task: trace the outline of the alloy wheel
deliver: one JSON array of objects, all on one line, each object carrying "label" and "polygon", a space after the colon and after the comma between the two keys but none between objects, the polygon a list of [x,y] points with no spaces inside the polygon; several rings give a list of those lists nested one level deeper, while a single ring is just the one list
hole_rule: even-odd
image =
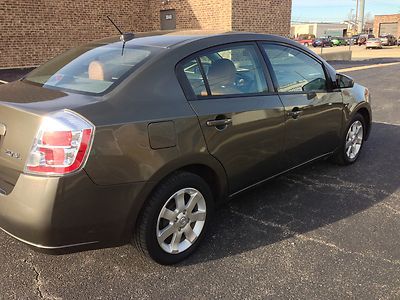
[{"label": "alloy wheel", "polygon": [[206,219],[206,202],[204,197],[196,188],[186,188],[178,191],[169,198],[161,210],[157,222],[156,234],[159,245],[166,252],[172,254],[179,254],[190,248],[195,242],[200,235],[204,227]]},{"label": "alloy wheel", "polygon": [[347,157],[351,160],[355,160],[357,157],[359,153],[362,146],[363,141],[364,133],[363,125],[361,121],[358,120],[353,123],[352,124],[349,129],[346,137],[346,141],[345,152]]}]

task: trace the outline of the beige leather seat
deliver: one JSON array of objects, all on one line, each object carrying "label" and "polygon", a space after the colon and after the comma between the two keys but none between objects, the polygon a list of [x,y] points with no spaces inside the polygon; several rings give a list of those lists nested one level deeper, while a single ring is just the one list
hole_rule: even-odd
[{"label": "beige leather seat", "polygon": [[210,67],[208,72],[207,77],[210,87],[212,95],[220,95],[239,94],[240,92],[235,85],[236,74],[237,70],[234,64],[231,60],[227,59],[220,59],[213,62]]},{"label": "beige leather seat", "polygon": [[97,61],[93,61],[89,64],[88,71],[88,78],[92,80],[99,80],[104,81],[105,79],[105,73],[104,66],[101,62]]}]

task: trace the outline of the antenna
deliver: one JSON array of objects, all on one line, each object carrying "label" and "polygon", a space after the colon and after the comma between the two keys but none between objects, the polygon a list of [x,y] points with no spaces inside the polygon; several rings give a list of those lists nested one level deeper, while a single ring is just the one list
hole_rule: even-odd
[{"label": "antenna", "polygon": [[136,36],[132,33],[123,33],[120,29],[113,21],[108,15],[107,17],[108,19],[117,30],[120,34],[120,40],[125,43],[130,40],[134,39],[135,37]]},{"label": "antenna", "polygon": [[121,35],[123,35],[123,33],[119,28],[108,15],[107,17],[108,19],[117,30],[120,34]]}]

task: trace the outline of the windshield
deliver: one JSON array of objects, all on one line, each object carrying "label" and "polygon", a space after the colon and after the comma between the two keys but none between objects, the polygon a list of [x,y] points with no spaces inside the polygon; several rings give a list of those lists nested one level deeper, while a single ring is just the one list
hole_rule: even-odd
[{"label": "windshield", "polygon": [[155,48],[136,46],[127,46],[123,50],[122,42],[105,45],[90,45],[76,48],[66,52],[28,74],[24,81],[35,83],[47,88],[57,89],[83,93],[97,94],[101,94],[115,86],[130,74],[138,67],[154,55]]}]

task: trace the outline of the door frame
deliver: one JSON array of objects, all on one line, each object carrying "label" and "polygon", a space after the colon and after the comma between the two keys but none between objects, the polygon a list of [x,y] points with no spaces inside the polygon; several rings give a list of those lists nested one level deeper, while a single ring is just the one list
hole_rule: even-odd
[{"label": "door frame", "polygon": [[[260,48],[256,41],[241,41],[239,42],[226,43],[215,46],[205,48],[194,53],[179,62],[176,67],[176,72],[178,80],[179,81],[184,92],[185,96],[188,101],[199,101],[208,99],[223,98],[237,98],[253,96],[260,96],[277,95],[276,91],[275,86],[273,82],[273,78],[267,65]],[[195,95],[190,83],[185,74],[183,69],[183,65],[190,60],[194,60],[199,57],[208,53],[213,52],[217,52],[218,50],[222,50],[226,48],[240,46],[244,46],[249,45],[253,46],[263,70],[264,77],[266,80],[268,91],[264,93],[250,94],[224,95],[212,96],[200,96]],[[209,89],[208,81],[202,72],[203,81],[204,80],[205,88]]]},{"label": "door frame", "polygon": [[[160,30],[172,30],[176,29],[176,9],[166,9],[164,10],[160,10]],[[173,16],[173,20],[175,25],[174,28],[169,29],[163,29],[163,21],[166,21],[163,18],[163,13],[169,13],[167,12],[171,12],[172,16]]]},{"label": "door frame", "polygon": [[293,49],[302,53],[308,56],[312,59],[319,63],[322,67],[327,81],[327,92],[333,92],[338,91],[334,89],[333,80],[331,77],[330,72],[328,72],[325,62],[311,55],[306,51],[300,47],[293,46],[293,45],[281,42],[269,41],[257,41],[257,45],[264,59],[265,63],[267,67],[273,83],[275,92],[280,95],[291,94],[309,94],[303,91],[295,92],[278,92],[278,82],[272,65],[267,54],[263,48],[263,44],[277,45],[282,46]]}]

